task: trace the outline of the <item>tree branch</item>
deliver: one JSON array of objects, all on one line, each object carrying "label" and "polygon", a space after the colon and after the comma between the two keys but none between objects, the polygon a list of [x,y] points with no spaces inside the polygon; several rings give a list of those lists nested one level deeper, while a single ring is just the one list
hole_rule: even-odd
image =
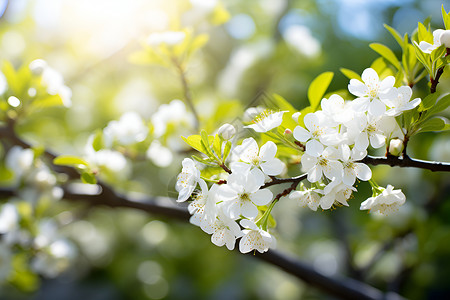
[{"label": "tree branch", "polygon": [[450,172],[450,163],[429,161],[422,160],[410,158],[409,156],[405,156],[402,158],[395,156],[379,157],[367,156],[360,162],[373,165],[388,165],[392,167],[412,167],[430,170],[434,172],[437,171],[446,172]]}]

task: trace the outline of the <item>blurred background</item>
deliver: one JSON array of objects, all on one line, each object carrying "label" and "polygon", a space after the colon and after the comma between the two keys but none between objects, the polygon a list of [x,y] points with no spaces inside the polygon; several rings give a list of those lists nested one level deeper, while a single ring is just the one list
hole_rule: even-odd
[{"label": "blurred background", "polygon": [[[193,55],[186,72],[195,103],[209,106],[237,99],[244,110],[261,94],[279,93],[298,109],[307,106],[307,87],[316,76],[325,71],[336,72],[329,91],[346,89],[349,80],[338,71],[342,66],[359,74],[379,56],[367,46],[372,42],[379,42],[389,46],[399,54],[400,49],[383,25],[388,24],[401,33],[412,33],[418,23],[431,16],[432,28],[442,28],[441,4],[450,10],[450,4],[432,0],[257,0],[251,1],[223,0],[220,4],[227,22],[216,26],[210,12],[220,3],[214,0],[1,0],[0,5],[0,57],[19,67],[41,57],[63,75],[66,85],[72,89],[72,104],[70,108],[52,108],[30,117],[18,127],[25,137],[60,153],[71,154],[82,153],[89,135],[129,111],[136,111],[145,120],[151,119],[160,105],[184,97],[176,72],[160,66],[132,64],[129,56],[142,48],[142,44],[151,33],[190,27],[197,33],[206,33],[210,37],[207,45]],[[271,266],[213,245],[206,234],[194,226],[152,216],[136,210],[99,208],[73,208],[73,204],[61,203],[54,210],[66,235],[75,241],[80,254],[75,265],[54,279],[38,278],[30,274],[0,287],[1,299],[189,299],[325,299],[329,297]],[[332,211],[312,212],[286,200],[276,207],[278,248],[311,263],[317,270],[331,276],[343,275],[359,279],[383,290],[392,290],[412,299],[442,299],[450,296],[449,280],[450,276],[450,207],[449,176],[424,170],[391,168],[380,166],[373,169],[375,179],[382,185],[392,184],[406,193],[407,202],[395,216],[381,218],[359,211],[359,203],[370,196],[370,185],[364,183],[348,208],[338,208]],[[125,178],[113,177],[106,179],[120,190],[134,190],[151,195],[175,196],[174,186],[182,155],[162,169],[150,161],[137,162]],[[410,157],[450,162],[450,141],[448,133],[426,133],[415,137],[410,143]],[[414,90],[419,96],[427,83],[423,82]]]}]

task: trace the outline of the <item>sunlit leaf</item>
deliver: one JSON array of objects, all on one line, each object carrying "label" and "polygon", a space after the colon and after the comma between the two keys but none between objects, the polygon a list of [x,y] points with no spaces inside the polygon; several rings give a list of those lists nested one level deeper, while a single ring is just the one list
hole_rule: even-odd
[{"label": "sunlit leaf", "polygon": [[331,82],[334,75],[334,73],[332,72],[324,72],[315,78],[308,88],[308,98],[312,108],[315,111],[319,105],[322,98],[329,86]]}]

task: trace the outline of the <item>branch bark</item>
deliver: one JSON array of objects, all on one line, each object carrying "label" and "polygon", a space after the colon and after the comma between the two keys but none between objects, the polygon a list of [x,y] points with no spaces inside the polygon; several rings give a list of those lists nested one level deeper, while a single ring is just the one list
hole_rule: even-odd
[{"label": "branch bark", "polygon": [[450,163],[429,161],[422,160],[410,158],[409,156],[405,156],[402,158],[396,156],[378,157],[371,156],[366,156],[361,162],[372,165],[388,165],[392,167],[411,167],[425,169],[430,170],[434,172],[438,171],[445,172],[450,172]]}]

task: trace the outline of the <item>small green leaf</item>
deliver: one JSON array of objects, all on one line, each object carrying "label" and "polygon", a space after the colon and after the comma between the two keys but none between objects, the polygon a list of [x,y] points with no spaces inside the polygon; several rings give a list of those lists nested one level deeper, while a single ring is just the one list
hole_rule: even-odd
[{"label": "small green leaf", "polygon": [[273,94],[273,96],[275,103],[275,109],[278,109],[282,111],[296,112],[297,110],[285,99],[281,96],[277,94]]},{"label": "small green leaf", "polygon": [[217,133],[214,137],[213,144],[213,149],[217,157],[221,157],[221,147],[223,139],[221,139]]},{"label": "small green leaf", "polygon": [[401,67],[400,63],[395,55],[393,51],[386,46],[382,44],[378,43],[373,43],[369,45],[372,49],[383,57],[399,70],[401,69]]},{"label": "small green leaf", "polygon": [[421,129],[420,128],[419,132],[440,131],[444,128],[446,124],[444,120],[438,117],[430,119],[422,124]]},{"label": "small green leaf", "polygon": [[58,165],[81,166],[80,165],[84,166],[88,166],[90,164],[83,159],[79,157],[75,156],[66,155],[62,155],[57,157],[53,160],[53,164]]},{"label": "small green leaf", "polygon": [[421,104],[422,110],[427,110],[433,107],[436,103],[437,98],[439,97],[439,93],[432,93],[434,94],[430,94],[423,99],[422,100]]},{"label": "small green leaf", "polygon": [[95,134],[92,144],[94,150],[97,151],[101,150],[104,146],[103,137],[103,132],[101,130],[97,130],[97,132]]},{"label": "small green leaf", "polygon": [[423,41],[431,43],[433,43],[433,37],[432,35],[423,24],[419,22],[418,25],[418,37],[419,41]]},{"label": "small green leaf", "polygon": [[438,102],[428,111],[432,114],[434,114],[442,111],[449,107],[450,103],[450,94],[448,94],[439,99]]},{"label": "small green leaf", "polygon": [[196,150],[202,153],[207,154],[207,151],[203,145],[201,140],[202,140],[200,135],[192,135],[188,137],[187,138],[183,137],[182,138],[186,143]]},{"label": "small green leaf", "polygon": [[230,152],[232,145],[233,144],[229,141],[227,141],[225,145],[222,157],[222,162],[225,162]]},{"label": "small green leaf", "polygon": [[97,182],[95,175],[91,173],[87,172],[83,172],[81,175],[81,180],[83,183],[90,184],[96,184]]},{"label": "small green leaf", "polygon": [[395,29],[391,27],[386,24],[384,24],[384,26],[391,34],[395,39],[399,45],[403,48],[404,48],[404,45],[403,38]]},{"label": "small green leaf", "polygon": [[308,98],[312,108],[315,111],[319,105],[322,98],[330,84],[335,73],[331,72],[325,72],[316,77],[310,85],[308,91]]},{"label": "small green leaf", "polygon": [[213,162],[211,159],[207,159],[199,157],[195,155],[190,156],[195,160],[203,164],[210,166],[217,167],[217,163]]},{"label": "small green leaf", "polygon": [[347,78],[352,79],[356,79],[360,81],[362,81],[362,79],[360,75],[353,71],[349,69],[344,68],[340,68],[341,73],[344,74]]},{"label": "small green leaf", "polygon": [[446,30],[450,30],[450,17],[445,10],[443,4],[441,8],[442,14],[444,25]]}]

